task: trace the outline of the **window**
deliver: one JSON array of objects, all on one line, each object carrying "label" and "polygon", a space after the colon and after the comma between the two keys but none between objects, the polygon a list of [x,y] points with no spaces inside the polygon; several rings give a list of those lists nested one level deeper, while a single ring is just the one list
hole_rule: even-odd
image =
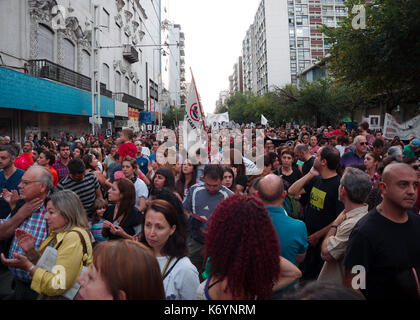
[{"label": "window", "polygon": [[105,84],[107,89],[109,89],[109,75],[110,69],[108,65],[104,63],[103,65],[102,72],[101,82]]},{"label": "window", "polygon": [[49,60],[53,62],[54,60],[54,33],[48,28],[42,25],[39,25],[38,42],[39,40],[39,49],[40,49],[38,57],[40,59],[45,59]]},{"label": "window", "polygon": [[90,77],[90,55],[86,50],[82,50],[81,57],[81,67],[80,69],[82,74],[86,76]]},{"label": "window", "polygon": [[127,94],[129,94],[129,79],[130,78],[126,77],[124,82],[124,86],[123,91],[124,92]]},{"label": "window", "polygon": [[102,20],[101,24],[102,26],[106,26],[108,29],[105,31],[109,31],[110,23],[110,15],[104,8],[103,11]]},{"label": "window", "polygon": [[132,96],[137,97],[137,91],[136,93],[137,89],[136,84],[133,80],[132,87]]},{"label": "window", "polygon": [[117,71],[115,74],[115,91],[116,93],[120,93],[121,91],[121,73]]},{"label": "window", "polygon": [[63,66],[69,69],[74,70],[75,66],[75,47],[71,41],[67,39],[64,39],[63,48]]}]

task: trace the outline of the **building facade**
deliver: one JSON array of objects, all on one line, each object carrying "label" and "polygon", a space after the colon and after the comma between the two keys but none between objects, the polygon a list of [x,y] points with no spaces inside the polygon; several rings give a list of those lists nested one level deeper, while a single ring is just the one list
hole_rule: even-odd
[{"label": "building facade", "polygon": [[[6,134],[21,142],[28,133],[41,135],[47,133],[51,136],[57,136],[60,131],[67,132],[77,136],[91,131],[90,117],[95,114],[102,118],[102,124],[97,123],[99,133],[104,134],[106,129],[131,126],[138,130],[139,122],[139,111],[158,111],[161,56],[155,49],[159,47],[161,41],[160,0],[143,1],[135,0],[88,0],[84,1],[36,0],[0,1],[0,35],[1,43],[0,52],[2,65],[0,69],[0,118],[2,134]],[[92,84],[92,77],[98,85],[98,96],[92,95],[96,87]],[[93,108],[93,101],[97,101]]]},{"label": "building facade", "polygon": [[298,81],[298,74],[317,62],[319,58],[325,56],[331,46],[327,38],[317,30],[323,24],[332,27],[337,27],[339,22],[347,15],[347,9],[344,4],[344,0],[289,0],[285,1],[271,0],[262,0],[259,6],[253,22],[249,28],[242,43],[243,69],[243,75],[244,91],[251,91],[260,96],[276,87],[281,87],[290,83],[297,85]]}]

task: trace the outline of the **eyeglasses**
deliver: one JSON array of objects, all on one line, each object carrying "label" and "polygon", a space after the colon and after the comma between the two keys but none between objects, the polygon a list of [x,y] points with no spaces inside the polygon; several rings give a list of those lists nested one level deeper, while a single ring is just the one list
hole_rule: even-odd
[{"label": "eyeglasses", "polygon": [[25,186],[29,185],[29,184],[38,182],[40,181],[31,181],[21,180],[21,183]]},{"label": "eyeglasses", "polygon": [[367,145],[367,142],[359,142],[360,145]]}]

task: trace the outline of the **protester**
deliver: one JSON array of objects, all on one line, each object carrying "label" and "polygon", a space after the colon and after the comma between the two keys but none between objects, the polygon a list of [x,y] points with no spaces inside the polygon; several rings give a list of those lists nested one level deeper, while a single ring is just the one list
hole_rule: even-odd
[{"label": "protester", "polygon": [[281,166],[280,173],[282,177],[284,184],[285,190],[287,191],[291,185],[302,177],[302,173],[300,171],[297,167],[293,165],[294,161],[294,154],[292,149],[288,148],[287,148],[281,151]]},{"label": "protester", "polygon": [[365,155],[367,150],[367,144],[368,144],[365,136],[359,135],[354,140],[354,142],[355,150],[344,153],[344,154],[341,158],[340,163],[343,170],[348,166],[352,164],[363,164],[364,162]]},{"label": "protester", "polygon": [[0,145],[0,188],[0,219],[5,219],[11,211],[9,204],[4,200],[6,194],[10,192],[14,193],[16,198],[18,196],[17,194],[18,186],[25,171],[22,170],[15,167],[14,163],[17,155],[15,149],[10,145]]},{"label": "protester", "polygon": [[53,177],[53,184],[55,188],[58,185],[59,181],[57,172],[52,166],[55,162],[55,155],[50,152],[45,150],[41,150],[43,151],[40,151],[39,156],[37,160],[37,164],[40,166],[44,166],[50,170]]},{"label": "protester", "polygon": [[34,145],[32,141],[28,140],[24,142],[23,148],[23,152],[15,159],[15,164],[14,162],[15,167],[25,171],[32,165],[34,164],[33,156],[32,151],[34,147]]},{"label": "protester", "polygon": [[108,204],[107,200],[103,199],[96,199],[94,203],[94,209],[91,220],[90,218],[89,221],[89,225],[90,231],[96,242],[92,245],[96,245],[97,243],[109,240],[109,238],[108,237],[104,237],[102,234],[103,225],[105,220],[103,216],[105,212],[108,207]]},{"label": "protester", "polygon": [[112,204],[108,207],[103,215],[104,220],[102,232],[102,235],[112,240],[123,238],[130,239],[136,234],[136,227],[141,224],[141,215],[135,206],[136,200],[136,191],[133,183],[129,180],[125,178],[121,178],[114,182],[108,193],[108,199]]},{"label": "protester", "polygon": [[126,156],[131,156],[129,157],[136,159],[137,149],[133,142],[134,133],[132,129],[128,128],[122,130],[122,137],[121,135],[122,142],[119,147],[117,152],[123,160]]},{"label": "protester", "polygon": [[146,185],[144,181],[139,178],[138,175],[140,172],[136,160],[130,157],[125,157],[122,162],[122,169],[124,176],[128,179],[134,184],[136,196],[135,207],[142,213],[146,208],[146,204],[149,192]]},{"label": "protester", "polygon": [[175,191],[175,179],[171,170],[166,168],[161,168],[159,169],[158,169],[153,179],[151,184],[152,186],[150,190],[150,193],[152,193],[154,189],[165,188],[169,189],[177,195],[182,202],[182,199],[180,195]]},{"label": "protester", "polygon": [[[418,230],[420,230],[420,216],[406,212],[416,203],[417,191],[419,182],[416,173],[412,167],[402,162],[389,165],[385,168],[379,185],[383,199],[380,209],[375,208],[359,221],[354,228],[350,236],[344,261],[346,272],[346,284],[361,294],[369,300],[385,299],[390,300],[396,300],[419,299],[419,285],[417,281],[420,269],[420,244],[418,240]],[[354,266],[363,266],[364,286],[360,287],[351,286],[354,275]]]},{"label": "protester", "polygon": [[344,205],[344,209],[336,218],[330,228],[322,243],[321,250],[321,257],[325,262],[317,280],[342,285],[344,281],[342,269],[344,269],[343,261],[349,237],[351,232],[358,221],[368,213],[368,207],[365,202],[371,189],[371,185],[369,176],[359,169],[347,167],[341,179],[339,189],[339,199]]},{"label": "protester", "polygon": [[371,180],[372,187],[376,185],[380,177],[378,172],[377,171],[378,165],[381,160],[382,159],[378,157],[376,153],[372,152],[368,152],[365,156],[364,164],[366,168],[366,172]]},{"label": "protester", "polygon": [[420,139],[416,138],[412,140],[411,141],[408,145],[404,146],[404,149],[403,154],[405,158],[413,157],[417,156],[416,155],[420,150]]},{"label": "protester", "polygon": [[221,202],[215,209],[209,223],[205,247],[205,257],[209,259],[210,268],[207,280],[203,281],[197,291],[197,298],[201,300],[230,300],[234,299],[247,300],[261,300],[271,298],[274,292],[290,284],[301,276],[299,269],[290,262],[280,256],[280,247],[277,235],[262,203],[254,197],[242,195],[234,195]]},{"label": "protester", "polygon": [[310,200],[304,218],[308,233],[308,240],[309,246],[305,260],[303,276],[305,280],[312,280],[317,278],[323,264],[321,257],[321,244],[331,225],[338,215],[344,208],[343,204],[338,199],[338,188],[340,184],[340,178],[336,172],[340,162],[339,151],[331,146],[325,146],[318,151],[315,158],[313,167],[310,172],[293,184],[289,189],[288,193],[295,196],[305,192],[310,195]]},{"label": "protester", "polygon": [[224,167],[223,170],[223,177],[222,184],[227,188],[233,192],[235,192],[234,186],[235,188],[234,181],[234,174],[233,170],[229,167]]},{"label": "protester", "polygon": [[[52,176],[50,171],[44,167],[34,165],[27,170],[23,176],[18,186],[20,193],[20,200],[11,205],[12,210],[6,219],[0,219],[0,239],[7,241],[6,247],[2,250],[5,256],[9,259],[13,259],[16,254],[24,254],[23,248],[18,244],[18,238],[15,233],[16,229],[23,230],[33,235],[35,239],[34,247],[37,251],[42,242],[47,238],[48,232],[48,227],[45,219],[46,211],[44,202],[49,192],[53,187]],[[38,294],[30,288],[31,282],[31,277],[24,271],[11,266],[9,269],[13,276],[14,288],[14,292],[9,288],[9,294],[12,293],[12,299],[21,300],[32,300],[37,298]],[[9,286],[7,278],[3,286]],[[9,197],[7,200],[12,201]]]},{"label": "protester", "polygon": [[[38,293],[43,298],[61,296],[74,286],[83,266],[90,266],[92,259],[92,248],[88,228],[88,222],[81,202],[76,194],[68,190],[55,193],[50,197],[46,199],[46,210],[45,217],[50,232],[48,236],[38,249],[36,249],[35,242],[35,238],[32,234],[20,229],[16,230],[16,239],[26,255],[14,254],[13,259],[6,259],[2,253],[2,263],[12,267],[21,269],[28,273],[32,278],[31,285],[31,289]],[[48,246],[53,246],[57,251],[57,258],[54,265],[59,265],[65,275],[64,286],[56,286],[56,274],[37,266],[36,263],[42,255]]]},{"label": "protester", "polygon": [[145,156],[142,153],[142,145],[140,141],[136,141],[135,143],[137,150],[136,156],[136,160],[140,169],[144,175],[147,175],[148,171],[149,159]]},{"label": "protester", "polygon": [[99,162],[95,155],[91,154],[85,154],[82,159],[84,164],[86,168],[86,173],[90,172],[94,174],[101,186],[103,191],[107,191],[111,186],[111,183],[110,183],[99,169],[98,164]]},{"label": "protester", "polygon": [[197,269],[191,262],[187,256],[188,249],[186,244],[187,236],[182,223],[179,220],[179,216],[176,211],[175,207],[165,200],[153,200],[146,211],[144,221],[144,227],[140,237],[140,241],[152,249],[160,267],[164,285],[166,298],[168,300],[191,300],[195,298],[196,291],[200,283]]},{"label": "protester", "polygon": [[165,296],[164,289],[158,263],[150,250],[140,243],[129,240],[119,240],[117,241],[109,241],[98,244],[94,249],[93,256],[93,262],[89,269],[79,277],[78,281],[80,288],[77,298],[79,300],[164,300]]},{"label": "protester", "polygon": [[79,197],[88,216],[91,216],[95,199],[100,198],[102,199],[103,197],[98,180],[92,172],[86,172],[86,168],[82,160],[78,159],[74,159],[69,162],[68,166],[69,174],[58,184],[57,188],[60,190],[71,190],[75,192]]},{"label": "protester", "polygon": [[345,122],[341,122],[337,125],[336,130],[333,131],[328,133],[326,136],[328,137],[333,136],[342,136],[346,135],[346,128],[347,126]]},{"label": "protester", "polygon": [[65,178],[69,174],[69,170],[68,165],[71,159],[70,156],[70,149],[68,145],[63,142],[58,145],[59,152],[59,156],[53,165],[53,167],[57,172],[59,181],[60,181]]},{"label": "protester", "polygon": [[197,183],[197,178],[196,180],[197,172],[197,166],[193,165],[191,161],[187,159],[188,160],[185,160],[181,167],[181,172],[179,178],[176,182],[175,187],[175,189],[180,196],[181,194],[181,196],[183,200],[187,195],[190,188]]},{"label": "protester", "polygon": [[191,187],[186,197],[183,202],[184,208],[189,212],[189,218],[188,223],[191,230],[191,238],[188,244],[190,252],[189,257],[201,275],[203,269],[203,259],[201,251],[205,240],[205,235],[207,224],[207,222],[210,218],[214,209],[218,204],[218,203],[234,193],[222,185],[223,173],[223,169],[220,165],[214,164],[210,165],[206,165],[204,171],[204,184],[197,184]]}]

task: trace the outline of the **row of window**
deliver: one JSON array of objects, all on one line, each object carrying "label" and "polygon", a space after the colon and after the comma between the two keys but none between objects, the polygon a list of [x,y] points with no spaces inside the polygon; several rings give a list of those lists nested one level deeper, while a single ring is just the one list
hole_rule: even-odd
[{"label": "row of window", "polygon": [[[39,25],[38,41],[40,50],[39,52],[38,59],[46,59],[53,62],[55,61],[54,54],[54,40],[55,34],[47,27],[43,25]],[[143,99],[143,88],[142,86],[130,81],[129,77],[122,78],[121,72],[116,71],[115,76],[115,92],[121,92]],[[76,71],[76,46],[68,39],[64,39],[63,44],[63,66],[71,70]],[[81,64],[78,68],[79,72],[85,76],[90,77],[90,54],[85,50],[81,50]],[[110,68],[106,63],[102,63],[102,67],[101,82],[105,84],[107,89],[110,90],[109,78],[110,80]]]}]

